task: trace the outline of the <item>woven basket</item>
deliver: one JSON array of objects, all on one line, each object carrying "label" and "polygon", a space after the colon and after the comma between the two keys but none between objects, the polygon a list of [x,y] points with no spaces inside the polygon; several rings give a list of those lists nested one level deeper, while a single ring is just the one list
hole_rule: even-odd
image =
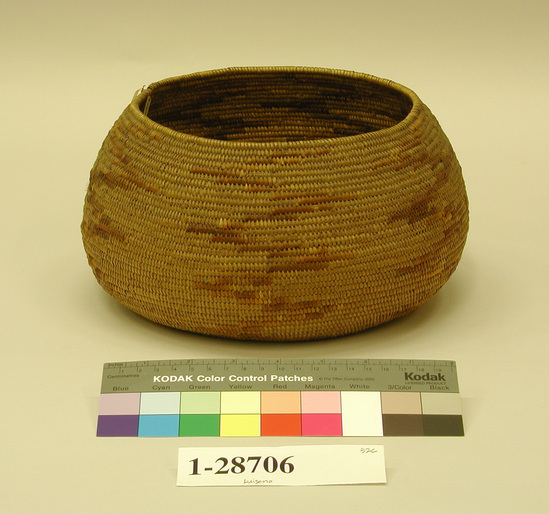
[{"label": "woven basket", "polygon": [[468,203],[460,166],[448,141],[431,112],[411,90],[390,81],[359,73],[313,68],[237,68],[198,73],[157,82],[137,94],[110,131],[92,169],[82,225],[84,245],[95,276],[104,289],[128,308],[155,322],[188,331],[231,338],[265,340],[304,340],[330,337],[356,332],[411,312],[438,291],[458,265],[468,230]]}]

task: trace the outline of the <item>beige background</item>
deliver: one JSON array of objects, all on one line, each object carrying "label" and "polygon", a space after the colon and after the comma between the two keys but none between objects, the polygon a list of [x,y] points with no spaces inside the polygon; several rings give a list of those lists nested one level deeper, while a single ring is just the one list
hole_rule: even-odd
[{"label": "beige background", "polygon": [[[49,512],[365,512],[547,512],[547,366],[549,362],[547,327],[549,274],[547,229],[548,155],[547,53],[549,4],[544,0],[381,1],[335,0],[125,1],[117,0],[71,1],[3,0],[0,21],[1,284],[0,337],[1,350],[0,511],[8,513]],[[154,325],[119,306],[100,289],[87,265],[78,230],[89,172],[105,134],[139,87],[159,79],[206,69],[242,65],[302,65],[349,69],[392,79],[413,88],[439,119],[462,164],[471,204],[471,229],[462,262],[448,284],[422,308],[406,318],[360,334],[334,340],[295,344],[260,344],[227,341],[184,333]],[[466,434],[464,438],[413,438],[241,440],[116,439],[94,437],[102,364],[109,361],[206,357],[285,357],[450,359],[458,361]],[[248,488],[184,489],[175,487],[177,448],[185,443],[217,445],[355,443],[385,444],[388,472],[388,485],[293,488]]]}]

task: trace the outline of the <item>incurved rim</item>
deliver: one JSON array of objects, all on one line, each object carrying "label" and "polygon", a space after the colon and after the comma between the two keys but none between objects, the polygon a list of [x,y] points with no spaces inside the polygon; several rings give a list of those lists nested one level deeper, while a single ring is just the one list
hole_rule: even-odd
[{"label": "incurved rim", "polygon": [[[364,142],[372,143],[377,139],[390,137],[393,132],[400,132],[416,118],[422,106],[422,102],[414,91],[394,81],[367,74],[344,70],[318,67],[230,67],[200,72],[172,77],[153,83],[136,93],[129,107],[135,117],[149,128],[162,132],[168,136],[189,143],[204,144],[226,148],[268,149],[274,147],[300,148]],[[175,130],[153,120],[143,113],[142,109],[155,90],[166,85],[175,84],[187,79],[207,79],[221,75],[258,73],[274,73],[285,73],[322,74],[363,80],[395,91],[407,97],[411,102],[412,106],[408,113],[403,119],[388,127],[346,136],[286,141],[252,141],[224,140],[199,136]]]}]

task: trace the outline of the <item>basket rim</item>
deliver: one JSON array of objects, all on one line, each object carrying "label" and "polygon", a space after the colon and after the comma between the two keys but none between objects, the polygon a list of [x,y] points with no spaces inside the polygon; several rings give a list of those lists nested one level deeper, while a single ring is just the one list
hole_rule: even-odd
[{"label": "basket rim", "polygon": [[[213,146],[228,149],[252,149],[261,150],[277,148],[310,148],[331,145],[354,144],[359,143],[372,144],[404,129],[416,119],[423,107],[423,103],[415,92],[407,87],[391,80],[360,72],[320,67],[288,66],[252,66],[250,67],[229,67],[192,73],[170,77],[153,83],[136,92],[128,108],[132,113],[134,117],[150,129],[160,131],[166,135],[182,142]],[[405,118],[389,127],[373,131],[346,136],[305,140],[281,141],[267,141],[255,142],[251,141],[225,140],[204,137],[174,130],[151,119],[142,110],[142,106],[154,91],[159,87],[179,82],[185,79],[194,78],[205,79],[219,75],[237,73],[291,73],[316,74],[320,73],[343,77],[365,80],[394,90],[404,95],[412,102],[412,106]]]}]

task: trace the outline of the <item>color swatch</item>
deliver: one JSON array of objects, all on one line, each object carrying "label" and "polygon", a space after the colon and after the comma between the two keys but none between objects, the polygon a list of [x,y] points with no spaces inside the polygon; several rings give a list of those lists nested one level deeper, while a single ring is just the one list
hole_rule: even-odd
[{"label": "color swatch", "polygon": [[107,437],[117,436],[160,437],[249,437],[292,436],[462,436],[463,430],[459,393],[419,392],[331,391],[232,391],[105,393],[100,395],[97,435]]}]

